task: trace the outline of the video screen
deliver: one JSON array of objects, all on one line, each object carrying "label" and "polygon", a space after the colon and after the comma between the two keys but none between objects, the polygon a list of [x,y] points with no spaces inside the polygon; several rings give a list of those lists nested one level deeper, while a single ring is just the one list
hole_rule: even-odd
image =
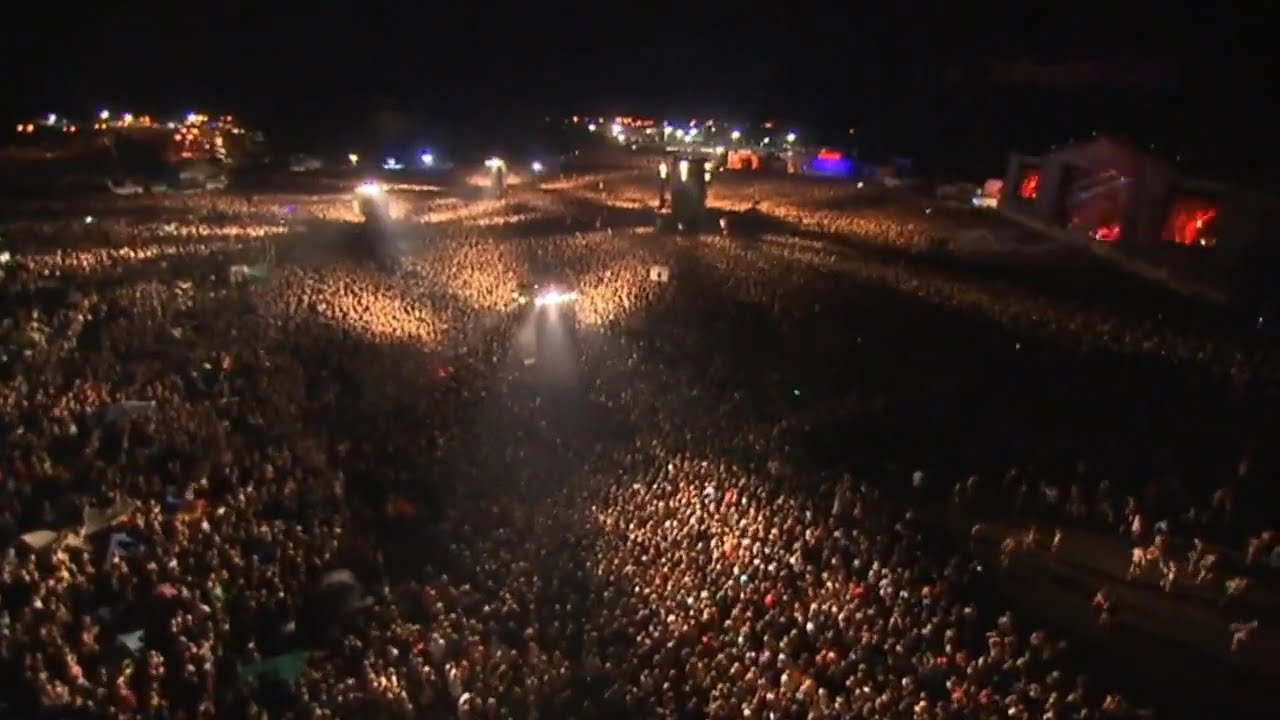
[{"label": "video screen", "polygon": [[1217,244],[1217,220],[1219,216],[1218,203],[1211,198],[1191,196],[1173,196],[1166,212],[1161,238],[1163,242],[1184,246],[1212,247]]},{"label": "video screen", "polygon": [[1118,241],[1126,212],[1132,199],[1132,180],[1111,169],[1091,172],[1082,169],[1077,172],[1069,173],[1070,182],[1065,189],[1064,203],[1068,228],[1085,233],[1095,240],[1109,243]]}]

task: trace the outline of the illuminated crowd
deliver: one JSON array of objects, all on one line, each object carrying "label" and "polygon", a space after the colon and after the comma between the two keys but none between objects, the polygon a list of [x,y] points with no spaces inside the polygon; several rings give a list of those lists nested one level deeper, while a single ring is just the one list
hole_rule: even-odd
[{"label": "illuminated crowd", "polygon": [[[808,446],[832,418],[862,418],[848,430],[847,453],[907,450],[904,441],[868,430],[881,418],[925,417],[947,379],[927,377],[887,329],[909,319],[900,296],[1025,331],[1038,348],[1087,345],[1171,355],[1246,378],[1255,367],[1201,356],[1174,335],[1047,300],[1001,297],[978,282],[869,257],[856,260],[781,230],[748,247],[731,237],[667,240],[644,228],[611,227],[611,211],[564,213],[553,197],[521,193],[511,200],[469,206],[445,199],[410,203],[406,258],[393,273],[347,256],[341,241],[353,214],[345,198],[193,196],[66,210],[60,220],[11,224],[0,365],[0,522],[11,551],[0,577],[0,696],[12,717],[280,718],[1050,718],[1133,717],[1137,711],[1060,638],[983,601],[980,557],[929,542],[930,508],[950,498],[950,485],[925,483],[912,456],[867,467],[817,467]],[[510,341],[536,309],[517,302],[530,278],[553,276],[577,290],[576,327],[544,340],[568,347],[573,384],[552,384],[548,369],[513,356]],[[901,248],[927,245],[931,226],[919,219],[767,207],[773,215]],[[1086,514],[1109,527],[1165,519],[1121,504],[1128,487]],[[851,326],[825,304],[845,291],[886,317]],[[1223,518],[1217,494],[1207,504],[1213,528],[1242,524],[1256,543],[1274,543],[1252,519]],[[587,194],[626,198],[602,179]],[[1160,534],[1144,527],[1132,540],[1152,546]],[[1066,502],[1037,522],[1065,522]]]}]

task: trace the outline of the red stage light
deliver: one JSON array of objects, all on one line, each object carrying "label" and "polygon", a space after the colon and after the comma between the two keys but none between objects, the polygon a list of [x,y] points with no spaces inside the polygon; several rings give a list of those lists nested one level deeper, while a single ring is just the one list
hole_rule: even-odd
[{"label": "red stage light", "polygon": [[1091,234],[1094,239],[1102,242],[1111,243],[1118,241],[1121,233],[1121,227],[1119,223],[1111,223],[1094,229]]},{"label": "red stage light", "polygon": [[1185,246],[1214,244],[1214,239],[1210,227],[1217,215],[1218,210],[1211,202],[1200,199],[1179,199],[1171,203],[1162,235],[1163,241]]},{"label": "red stage light", "polygon": [[1040,178],[1040,171],[1033,169],[1025,172],[1019,186],[1019,195],[1022,199],[1031,200],[1035,199],[1038,195],[1038,186]]}]

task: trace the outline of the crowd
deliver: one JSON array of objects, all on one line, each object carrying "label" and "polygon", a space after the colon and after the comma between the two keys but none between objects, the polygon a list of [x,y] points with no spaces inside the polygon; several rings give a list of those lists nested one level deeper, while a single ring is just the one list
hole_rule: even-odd
[{"label": "crowd", "polygon": [[[490,203],[484,218],[441,200],[412,211],[430,230],[413,235],[410,255],[393,274],[347,259],[280,248],[299,219],[346,219],[345,200],[195,197],[170,200],[146,221],[110,219],[9,227],[0,344],[0,534],[8,552],[0,579],[0,697],[11,717],[282,718],[1056,718],[1133,717],[1141,711],[1077,660],[1067,642],[1012,614],[985,606],[981,563],[933,536],[925,511],[941,488],[923,478],[1036,458],[1048,467],[1067,451],[1096,451],[1107,428],[1075,434],[1080,447],[1060,446],[1079,417],[1020,417],[1020,400],[1062,350],[1033,336],[1014,342],[990,326],[915,305],[934,280],[772,237],[751,248],[725,238],[665,240],[648,232],[560,229],[550,199]],[[541,341],[567,350],[571,368],[513,357],[510,341],[538,310],[515,302],[526,284],[548,276],[572,283],[580,298]],[[990,399],[981,409],[938,372],[940,358]],[[234,262],[269,266],[252,280],[227,274]],[[1107,413],[1108,387],[1097,387],[1091,408]]]}]

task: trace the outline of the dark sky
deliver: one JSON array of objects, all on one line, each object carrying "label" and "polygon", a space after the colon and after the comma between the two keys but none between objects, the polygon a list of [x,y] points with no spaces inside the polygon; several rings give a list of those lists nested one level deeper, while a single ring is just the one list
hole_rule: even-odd
[{"label": "dark sky", "polygon": [[[577,2],[331,2],[134,2],[124,11],[100,7],[116,3],[5,3],[0,53],[5,69],[3,106],[23,112],[86,112],[101,105],[143,107],[175,113],[194,106],[238,112],[270,127],[334,126],[361,122],[377,110],[396,110],[450,124],[573,111],[774,115],[841,127],[856,123],[891,143],[970,142],[985,134],[1015,147],[1100,129],[1123,130],[1170,145],[1218,136],[1219,156],[1266,142],[1274,92],[1266,78],[1275,55],[1248,17],[1233,18],[1218,4],[1129,2],[858,2],[805,4]],[[1033,66],[1068,64],[1068,70]]]}]

